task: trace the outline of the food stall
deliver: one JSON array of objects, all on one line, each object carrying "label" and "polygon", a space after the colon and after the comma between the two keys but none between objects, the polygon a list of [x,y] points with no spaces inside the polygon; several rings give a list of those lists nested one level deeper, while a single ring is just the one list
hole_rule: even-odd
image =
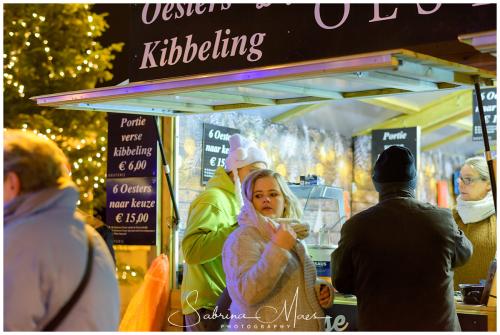
[{"label": "food stall", "polygon": [[[312,4],[308,5],[231,4],[142,4],[133,6],[130,21],[135,33],[130,36],[130,81],[117,86],[33,97],[37,104],[67,110],[87,110],[128,115],[125,124],[122,117],[115,127],[141,125],[143,116],[160,117],[161,134],[173,185],[171,190],[160,172],[147,176],[152,183],[158,183],[157,206],[158,216],[154,223],[156,238],[148,252],[153,254],[168,253],[170,257],[173,308],[178,308],[179,267],[182,263],[179,245],[189,202],[201,190],[199,170],[204,166],[194,158],[202,146],[202,123],[217,123],[222,126],[254,131],[253,137],[261,136],[275,128],[257,120],[268,119],[271,124],[283,124],[320,113],[318,129],[333,119],[340,123],[346,133],[358,137],[341,148],[319,154],[322,163],[306,159],[303,164],[314,164],[314,170],[307,167],[294,170],[281,153],[271,154],[276,169],[292,181],[305,174],[326,174],[335,158],[339,161],[346,157],[347,167],[336,167],[336,176],[326,181],[346,191],[350,210],[355,213],[373,202],[373,191],[359,186],[365,184],[368,176],[363,171],[356,175],[356,165],[370,166],[370,159],[356,151],[356,146],[364,147],[364,137],[374,129],[418,127],[431,139],[426,146],[430,149],[440,144],[462,138],[470,133],[465,130],[451,133],[447,126],[460,122],[471,113],[472,89],[475,82],[487,87],[496,86],[496,72],[414,51],[425,45],[456,39],[460,36],[481,46],[470,34],[496,30],[496,23],[491,5],[477,6],[469,4],[445,5]],[[286,137],[282,145],[286,146],[298,141],[308,150],[320,142],[306,143],[312,136]],[[464,307],[463,311],[496,316],[496,307]],[[346,296],[337,300],[336,304],[350,306],[356,301]],[[271,140],[261,142],[269,151],[278,150]],[[129,160],[118,160],[118,169],[123,161],[134,170],[138,167]],[[175,209],[172,198],[180,198],[179,215]],[[241,112],[243,117],[234,122],[228,119]],[[128,245],[124,252],[132,253],[137,246]],[[159,166],[159,160],[147,164]],[[357,183],[357,189],[351,188],[351,183]],[[280,24],[276,24],[275,17],[280,17]],[[415,101],[425,101],[419,107]],[[118,214],[109,219],[122,218]]]}]

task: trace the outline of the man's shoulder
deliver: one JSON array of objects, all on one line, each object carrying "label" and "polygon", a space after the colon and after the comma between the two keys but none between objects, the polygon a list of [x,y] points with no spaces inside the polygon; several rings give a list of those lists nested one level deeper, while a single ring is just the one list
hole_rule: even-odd
[{"label": "man's shoulder", "polygon": [[439,207],[435,205],[431,204],[427,202],[423,202],[418,200],[414,200],[418,210],[420,210],[424,213],[429,213],[435,215],[445,216],[448,217],[452,217],[452,212],[450,209],[446,208]]},{"label": "man's shoulder", "polygon": [[218,187],[211,187],[204,190],[195,198],[194,202],[210,202],[231,201],[234,199],[234,195],[229,192],[228,191]]},{"label": "man's shoulder", "polygon": [[65,235],[72,236],[72,232],[75,226],[78,227],[84,227],[84,222],[80,215],[75,212],[72,216],[67,213],[58,213],[59,215],[43,213],[27,216],[11,222],[4,230],[5,237],[23,236],[23,238],[26,243],[31,239],[35,240],[39,243],[41,241],[47,241],[52,238],[55,238],[61,235]]},{"label": "man's shoulder", "polygon": [[429,203],[420,201],[416,199],[394,199],[389,203],[387,202],[379,203],[356,214],[347,221],[350,222],[360,222],[371,219],[376,216],[387,211],[388,207],[395,208],[401,207],[400,215],[415,215],[432,216],[446,218],[453,218],[452,213],[450,209],[445,208],[441,208]]},{"label": "man's shoulder", "polygon": [[387,206],[395,207],[394,205],[398,206],[398,203],[401,207],[402,213],[406,210],[416,213],[420,212],[426,214],[438,214],[447,216],[451,216],[451,210],[447,208],[442,208],[427,202],[421,201],[417,199],[413,198],[397,198],[393,199],[392,198],[390,203],[380,203],[373,207],[382,210]]},{"label": "man's shoulder", "polygon": [[377,205],[372,206],[357,213],[347,220],[346,223],[351,222],[361,222],[365,220],[365,219],[369,219],[374,215],[380,210],[379,206],[378,205],[380,204],[375,204]]},{"label": "man's shoulder", "polygon": [[189,226],[194,222],[199,222],[201,217],[210,212],[219,216],[217,224],[222,224],[223,220],[229,224],[233,224],[236,220],[239,208],[236,200],[235,195],[221,189],[212,187],[212,188],[207,189],[198,195],[191,203],[189,209],[188,218]]}]

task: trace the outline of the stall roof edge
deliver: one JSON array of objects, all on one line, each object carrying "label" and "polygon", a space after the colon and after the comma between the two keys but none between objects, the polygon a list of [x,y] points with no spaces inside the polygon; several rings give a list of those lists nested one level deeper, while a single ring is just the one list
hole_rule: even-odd
[{"label": "stall roof edge", "polygon": [[496,86],[496,73],[405,49],[390,50],[296,63],[234,71],[120,84],[115,86],[31,97],[39,105],[50,106],[65,110],[80,110],[162,116],[187,116],[195,114],[233,112],[258,116],[276,123],[290,124],[335,131],[345,136],[367,134],[375,127],[403,127],[419,125],[423,127],[422,149],[433,150],[439,147],[447,151],[469,155],[481,150],[480,144],[465,138],[472,133],[472,90],[476,79],[484,86]]},{"label": "stall roof edge", "polygon": [[[32,97],[38,105],[60,107],[66,103],[87,102],[95,102],[114,99],[148,96],[158,94],[173,94],[212,89],[217,89],[241,85],[282,82],[292,80],[324,76],[330,76],[334,77],[341,74],[368,72],[383,69],[385,73],[397,70],[401,63],[407,61],[426,67],[448,70],[457,77],[470,76],[478,76],[486,83],[490,82],[496,78],[496,74],[490,71],[483,70],[403,49],[390,50],[296,63],[219,73],[161,79],[100,88],[58,93]],[[400,77],[408,78],[416,74],[404,72]],[[423,78],[431,80],[438,80],[441,78]],[[444,78],[450,81],[455,78]],[[458,84],[465,84],[460,80]],[[470,81],[464,83],[471,85]]]}]

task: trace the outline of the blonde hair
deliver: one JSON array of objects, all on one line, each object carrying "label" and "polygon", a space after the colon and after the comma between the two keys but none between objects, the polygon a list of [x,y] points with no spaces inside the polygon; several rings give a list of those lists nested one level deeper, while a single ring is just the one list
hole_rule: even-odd
[{"label": "blonde hair", "polygon": [[291,218],[300,219],[302,215],[302,212],[300,204],[297,198],[290,189],[287,184],[283,177],[278,173],[268,169],[260,169],[254,171],[247,175],[244,181],[242,186],[245,197],[251,202],[253,197],[253,191],[255,184],[257,180],[266,177],[273,177],[277,182],[284,197],[285,203],[283,218]]},{"label": "blonde hair", "polygon": [[481,179],[490,183],[490,179],[488,167],[487,162],[485,158],[480,156],[475,156],[477,157],[472,157],[465,160],[464,165],[468,165],[476,171],[478,172],[479,176]]},{"label": "blonde hair", "polygon": [[13,172],[20,178],[20,193],[31,192],[47,188],[59,186],[71,180],[67,166],[69,166],[67,158],[62,151],[53,141],[26,131],[8,129],[4,131],[4,181],[8,172]]}]

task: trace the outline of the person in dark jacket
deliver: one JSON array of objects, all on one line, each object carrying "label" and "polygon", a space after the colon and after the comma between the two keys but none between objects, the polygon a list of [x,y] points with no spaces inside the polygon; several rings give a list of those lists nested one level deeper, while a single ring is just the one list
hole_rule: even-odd
[{"label": "person in dark jacket", "polygon": [[332,283],[339,292],[353,294],[357,297],[359,330],[366,331],[459,331],[460,327],[455,308],[453,286],[453,268],[467,262],[473,251],[472,244],[458,228],[449,210],[440,208],[415,200],[416,176],[415,158],[407,148],[396,146],[391,146],[382,152],[375,164],[372,179],[379,196],[378,204],[354,216],[346,222],[342,228],[338,247],[332,254]]}]

